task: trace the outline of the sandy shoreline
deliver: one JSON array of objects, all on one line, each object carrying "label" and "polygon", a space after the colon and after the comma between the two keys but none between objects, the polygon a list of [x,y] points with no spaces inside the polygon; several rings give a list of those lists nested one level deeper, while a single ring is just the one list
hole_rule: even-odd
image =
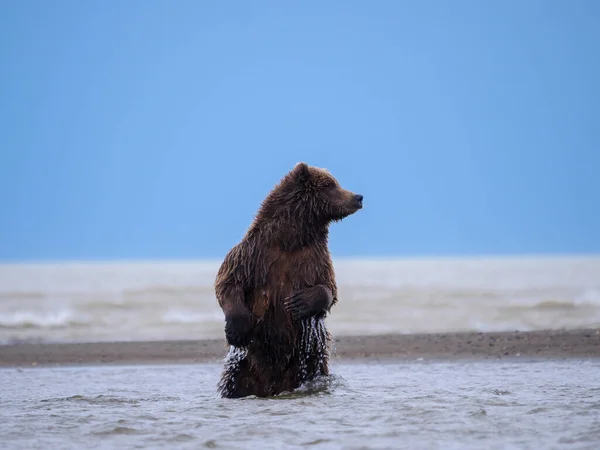
[{"label": "sandy shoreline", "polygon": [[[332,356],[332,360],[347,361],[417,360],[421,358],[430,360],[487,359],[545,359],[600,358],[600,329],[584,329],[580,330],[552,330],[529,332],[459,333],[361,336],[341,336],[335,338],[335,352]],[[214,362],[221,363],[227,351],[223,339],[204,340],[137,342],[51,343],[20,343],[0,346],[0,367],[32,367],[97,364],[172,364]]]}]

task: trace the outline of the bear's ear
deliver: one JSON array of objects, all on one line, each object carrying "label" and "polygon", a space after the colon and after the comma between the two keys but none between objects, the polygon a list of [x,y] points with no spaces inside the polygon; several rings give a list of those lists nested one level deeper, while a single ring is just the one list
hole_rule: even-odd
[{"label": "bear's ear", "polygon": [[295,165],[295,166],[292,172],[295,178],[300,182],[305,182],[309,180],[310,176],[309,166],[305,163],[304,162],[300,162]]}]

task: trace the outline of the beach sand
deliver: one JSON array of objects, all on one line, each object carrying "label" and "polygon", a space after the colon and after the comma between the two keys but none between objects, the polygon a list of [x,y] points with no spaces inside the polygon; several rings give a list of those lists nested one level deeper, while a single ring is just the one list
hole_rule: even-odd
[{"label": "beach sand", "polygon": [[[580,330],[554,330],[527,332],[456,333],[360,336],[343,336],[335,338],[332,360],[352,361],[415,360],[447,360],[470,359],[474,360],[515,358],[530,359],[600,358],[600,329],[584,329]],[[227,350],[223,339],[207,340],[128,342],[62,343],[18,343],[0,346],[0,367],[33,367],[92,364],[180,364],[185,363],[222,362]]]}]

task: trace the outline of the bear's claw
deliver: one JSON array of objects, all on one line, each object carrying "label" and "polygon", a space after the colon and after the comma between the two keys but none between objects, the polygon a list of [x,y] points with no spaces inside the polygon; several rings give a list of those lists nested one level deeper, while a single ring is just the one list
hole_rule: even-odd
[{"label": "bear's claw", "polygon": [[298,292],[286,298],[284,302],[284,306],[287,311],[297,320],[309,317],[313,314],[313,308],[309,297],[302,292]]}]

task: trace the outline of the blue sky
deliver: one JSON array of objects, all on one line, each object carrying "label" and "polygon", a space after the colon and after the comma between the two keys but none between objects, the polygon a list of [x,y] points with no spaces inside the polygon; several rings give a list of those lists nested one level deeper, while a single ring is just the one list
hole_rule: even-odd
[{"label": "blue sky", "polygon": [[180,0],[40,1],[2,2],[0,19],[0,260],[35,260],[219,258],[242,237],[267,191],[298,161],[328,168],[345,187],[365,195],[365,209],[332,228],[330,242],[333,256],[417,256],[546,253],[600,253],[600,3],[593,1],[377,1],[227,2]]}]

